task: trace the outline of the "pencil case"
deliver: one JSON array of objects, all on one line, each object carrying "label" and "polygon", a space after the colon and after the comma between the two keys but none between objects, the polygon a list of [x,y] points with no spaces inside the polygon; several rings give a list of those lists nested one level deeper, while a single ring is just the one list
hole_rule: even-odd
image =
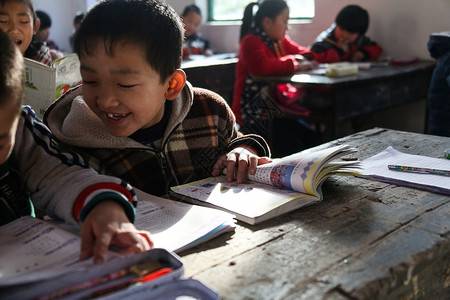
[{"label": "pencil case", "polygon": [[353,64],[346,62],[342,62],[338,63],[334,63],[328,64],[326,68],[325,75],[329,77],[340,77],[345,76],[356,75],[358,72],[358,66],[357,64]]},{"label": "pencil case", "polygon": [[[34,283],[20,285],[0,291],[0,299],[48,299],[100,299],[104,300],[127,299],[156,299],[173,300],[183,298],[205,300],[216,300],[221,298],[218,294],[197,280],[183,278],[184,274],[184,267],[178,256],[164,249],[152,249],[152,250],[121,258],[116,258],[103,264],[82,269],[59,276]],[[140,275],[133,273],[134,267],[146,267],[148,272]],[[148,278],[150,280],[142,280]]]}]

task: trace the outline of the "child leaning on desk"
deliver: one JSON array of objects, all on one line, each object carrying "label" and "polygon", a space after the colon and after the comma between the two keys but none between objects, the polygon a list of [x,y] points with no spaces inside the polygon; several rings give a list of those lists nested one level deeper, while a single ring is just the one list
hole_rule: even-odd
[{"label": "child leaning on desk", "polygon": [[189,55],[201,55],[210,56],[214,54],[213,50],[211,48],[209,40],[203,37],[198,31],[202,20],[202,16],[200,8],[196,4],[192,4],[186,6],[183,11],[181,17],[184,25],[185,31],[185,38],[183,46],[183,59],[189,59]]},{"label": "child leaning on desk", "polygon": [[237,168],[237,181],[242,182],[248,173],[254,173],[257,165],[269,161],[270,151],[264,139],[256,135],[244,136],[237,131],[234,115],[225,100],[211,91],[194,88],[187,82],[185,73],[179,68],[182,60],[183,24],[174,10],[167,4],[154,0],[99,1],[86,15],[75,38],[75,50],[80,59],[81,65],[82,86],[66,94],[49,108],[44,117],[57,139],[69,149],[76,150],[96,169],[101,173],[113,175],[123,179],[145,192],[157,195],[166,195],[170,187],[221,173],[226,166],[229,181],[233,179],[234,172]]},{"label": "child leaning on desk", "polygon": [[[288,28],[289,8],[286,2],[282,0],[265,0],[260,3],[252,2],[245,8],[241,29],[240,39],[232,108],[235,115],[244,132],[258,133],[264,137],[268,136],[268,123],[274,106],[280,106],[283,110],[299,114],[307,113],[306,109],[300,106],[299,100],[302,96],[302,90],[288,84],[278,85],[276,91],[276,95],[267,95],[268,84],[258,80],[254,80],[253,76],[284,75],[315,68],[317,64],[313,60],[313,55],[309,49],[299,45],[290,39],[286,32]],[[280,138],[273,143],[279,150],[273,149],[278,155],[283,156],[291,153],[279,152],[286,149],[296,152],[313,145],[310,140],[314,139],[314,133],[305,125],[293,119],[279,119],[283,124],[276,131],[276,137]],[[258,6],[257,13],[253,14],[254,6]],[[291,132],[290,136],[283,135]]]},{"label": "child leaning on desk", "polygon": [[34,204],[38,208],[45,209],[48,215],[75,224],[81,223],[81,236],[82,242],[80,258],[85,259],[93,255],[95,263],[103,262],[109,243],[124,247],[124,252],[137,252],[150,249],[152,245],[149,233],[144,231],[137,231],[132,223],[134,216],[133,206],[135,199],[134,192],[128,184],[116,178],[101,175],[86,166],[77,154],[61,152],[55,143],[49,130],[35,115],[30,107],[21,107],[24,95],[24,64],[22,55],[7,34],[0,30],[0,226],[23,216],[30,215],[34,216]]},{"label": "child leaning on desk", "polygon": [[321,63],[334,63],[342,61],[348,61],[357,62],[377,59],[383,50],[380,46],[365,35],[369,25],[369,15],[366,10],[357,5],[348,5],[341,10],[337,15],[334,24],[329,28],[320,34],[316,39],[315,43],[311,46],[311,50],[315,53],[315,59]]}]

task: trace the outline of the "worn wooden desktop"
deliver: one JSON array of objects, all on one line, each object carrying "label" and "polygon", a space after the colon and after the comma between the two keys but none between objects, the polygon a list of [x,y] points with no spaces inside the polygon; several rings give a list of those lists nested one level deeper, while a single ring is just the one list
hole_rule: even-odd
[{"label": "worn wooden desktop", "polygon": [[235,53],[226,53],[222,54],[217,54],[210,57],[200,56],[193,56],[193,59],[183,61],[181,68],[186,72],[187,80],[195,87],[205,88],[214,91],[220,95],[231,105],[233,97],[235,71],[235,67],[238,60]]},{"label": "worn wooden desktop", "polygon": [[[325,124],[324,141],[328,141],[355,132],[366,129],[366,119],[376,113],[404,105],[405,109],[410,105],[422,100],[426,99],[431,76],[435,65],[435,61],[419,61],[412,64],[399,66],[388,65],[359,70],[357,75],[341,77],[328,77],[323,74],[318,74],[317,70],[294,75],[255,77],[256,79],[269,82],[272,87],[279,83],[288,83],[303,86],[307,96],[305,105],[310,107],[313,114],[309,117],[301,116],[304,120],[317,124]],[[273,118],[299,118],[299,116],[286,113],[275,113]],[[422,120],[425,120],[425,110],[424,108]],[[351,125],[344,128],[345,122]],[[406,129],[401,127],[396,129]]]},{"label": "worn wooden desktop", "polygon": [[[254,226],[239,223],[234,234],[220,236],[181,254],[186,276],[199,280],[219,293],[223,299],[400,299],[450,299],[450,196],[443,195],[350,176],[332,176],[323,183],[324,201]],[[360,151],[354,158],[365,159],[391,146],[403,152],[442,158],[444,150],[450,148],[450,138],[374,128],[323,144],[319,148],[345,143],[357,147]]]}]

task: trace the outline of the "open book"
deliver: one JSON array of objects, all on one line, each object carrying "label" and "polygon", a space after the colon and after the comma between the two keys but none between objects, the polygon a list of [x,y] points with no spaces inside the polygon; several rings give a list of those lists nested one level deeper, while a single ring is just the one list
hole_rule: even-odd
[{"label": "open book", "polygon": [[[92,266],[92,260],[79,261],[79,257],[81,241],[76,231],[66,224],[29,217],[23,217],[0,227],[0,251],[1,255],[0,272],[0,289],[4,286],[41,280],[60,274],[64,274],[72,270],[84,267]],[[235,226],[234,216],[223,211],[161,198],[136,190],[139,201],[136,213],[135,225],[138,229],[151,231],[155,248],[164,248],[170,251],[180,252],[197,244],[204,242],[225,232],[234,230]],[[113,259],[120,255],[110,250],[108,254],[108,259]]]},{"label": "open book", "polygon": [[317,202],[322,200],[321,184],[328,176],[336,174],[343,175],[356,174],[359,162],[355,160],[343,161],[340,157],[356,152],[356,149],[346,145],[342,145],[317,151],[308,150],[275,160],[268,164],[258,166],[255,176],[249,175],[249,181],[242,184],[227,181],[225,176],[213,177],[183,185],[172,187],[172,196],[179,199],[222,209],[235,214],[237,219],[253,225],[307,205]]},{"label": "open book", "polygon": [[25,75],[26,79],[25,86],[25,98],[24,103],[31,106],[41,119],[45,111],[53,102],[73,87],[81,84],[81,77],[79,68],[80,64],[77,54],[71,54],[69,55],[54,61],[51,67],[25,57]]}]

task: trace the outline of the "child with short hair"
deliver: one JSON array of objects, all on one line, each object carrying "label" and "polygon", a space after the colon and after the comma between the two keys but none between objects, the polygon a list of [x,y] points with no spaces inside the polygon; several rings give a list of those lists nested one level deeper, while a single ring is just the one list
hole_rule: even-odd
[{"label": "child with short hair", "polygon": [[170,187],[221,173],[223,168],[227,166],[227,178],[231,181],[236,172],[236,180],[241,183],[249,172],[254,174],[257,165],[269,161],[270,151],[264,139],[255,135],[243,136],[237,131],[234,115],[224,99],[211,91],[195,88],[186,82],[186,75],[181,69],[183,37],[183,25],[178,15],[170,6],[155,0],[141,0],[119,1],[112,0],[97,2],[86,15],[75,38],[75,50],[80,59],[83,85],[67,93],[46,111],[44,119],[60,142],[81,154],[93,168],[104,174],[114,175],[129,182],[135,187],[155,195],[167,195]]},{"label": "child with short hair", "polygon": [[341,10],[337,15],[334,24],[328,29],[320,34],[310,49],[315,53],[315,59],[321,63],[333,63],[343,61],[348,61],[357,62],[377,59],[383,50],[380,46],[365,35],[369,25],[369,15],[366,10],[357,5],[348,5]]},{"label": "child with short hair", "polygon": [[183,58],[188,59],[190,54],[199,55],[203,55],[210,56],[214,53],[210,46],[210,42],[205,38],[201,36],[198,32],[202,19],[202,16],[200,8],[194,4],[186,6],[183,11],[181,15],[185,30],[185,38],[183,50]]},{"label": "child with short hair", "polygon": [[93,255],[95,264],[103,262],[109,243],[124,247],[124,252],[132,253],[150,249],[153,244],[148,232],[136,230],[132,223],[134,216],[135,195],[130,185],[119,179],[101,175],[89,168],[77,154],[61,152],[55,143],[49,130],[35,115],[30,107],[21,107],[24,95],[24,65],[22,55],[6,33],[0,30],[0,226],[26,215],[34,216],[34,207],[45,210],[48,215],[75,224],[81,223],[81,237],[82,241],[80,258],[85,259]]},{"label": "child with short hair", "polygon": [[51,51],[44,42],[39,39],[36,35],[40,26],[40,22],[35,13],[33,4],[31,0],[0,0],[0,29],[7,33],[17,46],[24,57],[29,58],[50,66],[53,62],[55,60],[62,57],[62,53],[58,51]]}]

